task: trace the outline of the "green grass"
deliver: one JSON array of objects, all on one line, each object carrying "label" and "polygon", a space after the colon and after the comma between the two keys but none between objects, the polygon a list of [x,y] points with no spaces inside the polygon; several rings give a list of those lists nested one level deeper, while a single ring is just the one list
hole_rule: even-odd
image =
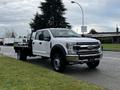
[{"label": "green grass", "polygon": [[120,44],[103,44],[103,49],[106,50],[111,50],[120,51]]},{"label": "green grass", "polygon": [[40,66],[31,64],[26,62],[19,61],[15,59],[7,57],[1,56],[0,57],[0,90],[103,90],[103,88],[98,87],[98,86],[81,81],[77,80],[75,80],[72,78],[62,74],[55,72],[51,70],[46,69]]}]

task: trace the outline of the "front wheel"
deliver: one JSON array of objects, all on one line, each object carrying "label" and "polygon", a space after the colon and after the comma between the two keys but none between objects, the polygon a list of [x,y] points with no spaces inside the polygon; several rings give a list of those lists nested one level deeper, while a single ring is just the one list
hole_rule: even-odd
[{"label": "front wheel", "polygon": [[54,54],[52,57],[52,58],[51,62],[54,70],[58,72],[63,72],[64,71],[66,66],[65,57],[63,55],[59,54]]},{"label": "front wheel", "polygon": [[100,61],[98,60],[99,61],[88,62],[87,65],[90,69],[94,69],[95,68],[99,65]]}]

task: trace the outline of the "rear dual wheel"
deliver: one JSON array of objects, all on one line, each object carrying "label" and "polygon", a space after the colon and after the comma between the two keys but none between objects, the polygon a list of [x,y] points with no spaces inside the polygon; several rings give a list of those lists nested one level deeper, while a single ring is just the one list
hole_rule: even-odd
[{"label": "rear dual wheel", "polygon": [[24,62],[27,58],[27,56],[19,51],[17,54],[17,59],[19,60],[23,60]]}]

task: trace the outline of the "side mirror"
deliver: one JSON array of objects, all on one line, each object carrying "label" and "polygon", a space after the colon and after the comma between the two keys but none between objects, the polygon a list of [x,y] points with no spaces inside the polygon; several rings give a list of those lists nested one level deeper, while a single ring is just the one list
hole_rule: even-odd
[{"label": "side mirror", "polygon": [[45,42],[46,41],[50,41],[51,39],[51,37],[44,37]]}]

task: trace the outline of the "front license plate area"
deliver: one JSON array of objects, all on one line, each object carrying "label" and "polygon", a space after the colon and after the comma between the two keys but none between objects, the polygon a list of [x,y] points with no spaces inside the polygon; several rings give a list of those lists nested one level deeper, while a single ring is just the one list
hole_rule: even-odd
[{"label": "front license plate area", "polygon": [[92,62],[96,60],[94,58],[90,58],[89,61],[90,62]]}]

